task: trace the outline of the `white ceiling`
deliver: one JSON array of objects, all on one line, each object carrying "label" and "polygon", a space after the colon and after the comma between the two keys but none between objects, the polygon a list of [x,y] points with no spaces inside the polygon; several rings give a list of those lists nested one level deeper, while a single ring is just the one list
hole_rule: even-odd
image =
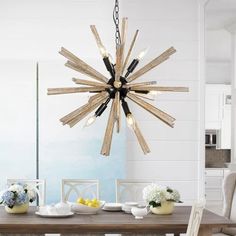
[{"label": "white ceiling", "polygon": [[209,30],[216,30],[224,28],[224,27],[236,22],[236,0],[209,0],[209,1],[206,6],[206,28]]}]

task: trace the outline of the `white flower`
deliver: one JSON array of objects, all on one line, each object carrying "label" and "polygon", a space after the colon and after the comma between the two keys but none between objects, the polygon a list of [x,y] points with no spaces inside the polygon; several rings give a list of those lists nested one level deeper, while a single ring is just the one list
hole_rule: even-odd
[{"label": "white flower", "polygon": [[10,191],[16,192],[19,193],[24,192],[24,189],[22,185],[16,184],[11,185],[8,189]]},{"label": "white flower", "polygon": [[26,187],[27,191],[27,194],[29,198],[29,199],[33,199],[33,201],[36,197],[36,193],[35,189],[31,186],[26,185],[28,186]]},{"label": "white flower", "polygon": [[149,204],[150,202],[154,202],[158,204],[165,201],[170,201],[179,202],[180,200],[180,195],[177,190],[173,190],[168,187],[164,186],[160,186],[154,183],[147,186],[143,189],[143,199]]}]

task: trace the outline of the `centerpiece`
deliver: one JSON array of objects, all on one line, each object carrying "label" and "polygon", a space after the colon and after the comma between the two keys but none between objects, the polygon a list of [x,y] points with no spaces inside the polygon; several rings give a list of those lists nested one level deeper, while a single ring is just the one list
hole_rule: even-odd
[{"label": "centerpiece", "polygon": [[178,191],[169,187],[165,186],[161,186],[153,183],[147,186],[143,189],[143,199],[147,202],[153,214],[172,214],[174,209],[174,203],[182,203],[180,200],[180,195]]},{"label": "centerpiece", "polygon": [[5,208],[6,212],[11,213],[25,213],[27,212],[29,207],[29,203],[33,202],[36,198],[36,193],[34,189],[30,186],[26,184],[16,183],[17,184],[12,184],[9,188],[1,193],[0,200],[0,204],[1,204],[5,205]]}]

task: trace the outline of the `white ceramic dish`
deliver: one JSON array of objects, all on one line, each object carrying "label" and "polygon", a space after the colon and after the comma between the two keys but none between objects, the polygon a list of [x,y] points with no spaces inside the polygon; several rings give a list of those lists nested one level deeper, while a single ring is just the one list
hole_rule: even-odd
[{"label": "white ceramic dish", "polygon": [[74,214],[75,213],[71,212],[64,214],[47,214],[45,213],[35,212],[35,214],[41,217],[50,218],[63,218],[68,217],[74,215]]},{"label": "white ceramic dish", "polygon": [[122,206],[122,211],[124,211],[126,213],[131,214],[131,208],[133,207],[137,207],[138,205],[138,203],[136,202],[125,202]]},{"label": "white ceramic dish", "polygon": [[122,204],[118,203],[106,203],[102,209],[102,210],[107,211],[121,211],[122,209]]},{"label": "white ceramic dish", "polygon": [[149,210],[145,207],[146,208],[133,207],[131,208],[131,212],[135,217],[135,219],[143,219],[143,217],[147,215],[147,214],[151,211]]},{"label": "white ceramic dish", "polygon": [[87,206],[82,204],[76,203],[70,203],[71,207],[71,211],[77,214],[97,214],[98,211],[103,208],[103,207],[105,203],[105,201],[100,201],[100,206],[96,208]]}]

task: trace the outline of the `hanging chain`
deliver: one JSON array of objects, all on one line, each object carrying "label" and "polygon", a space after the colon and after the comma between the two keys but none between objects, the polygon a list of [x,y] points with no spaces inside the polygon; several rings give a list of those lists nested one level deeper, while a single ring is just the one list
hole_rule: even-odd
[{"label": "hanging chain", "polygon": [[113,19],[116,29],[115,36],[115,40],[116,46],[117,48],[119,44],[120,46],[121,41],[120,37],[119,22],[119,4],[118,0],[115,0],[115,4],[113,12]]}]

